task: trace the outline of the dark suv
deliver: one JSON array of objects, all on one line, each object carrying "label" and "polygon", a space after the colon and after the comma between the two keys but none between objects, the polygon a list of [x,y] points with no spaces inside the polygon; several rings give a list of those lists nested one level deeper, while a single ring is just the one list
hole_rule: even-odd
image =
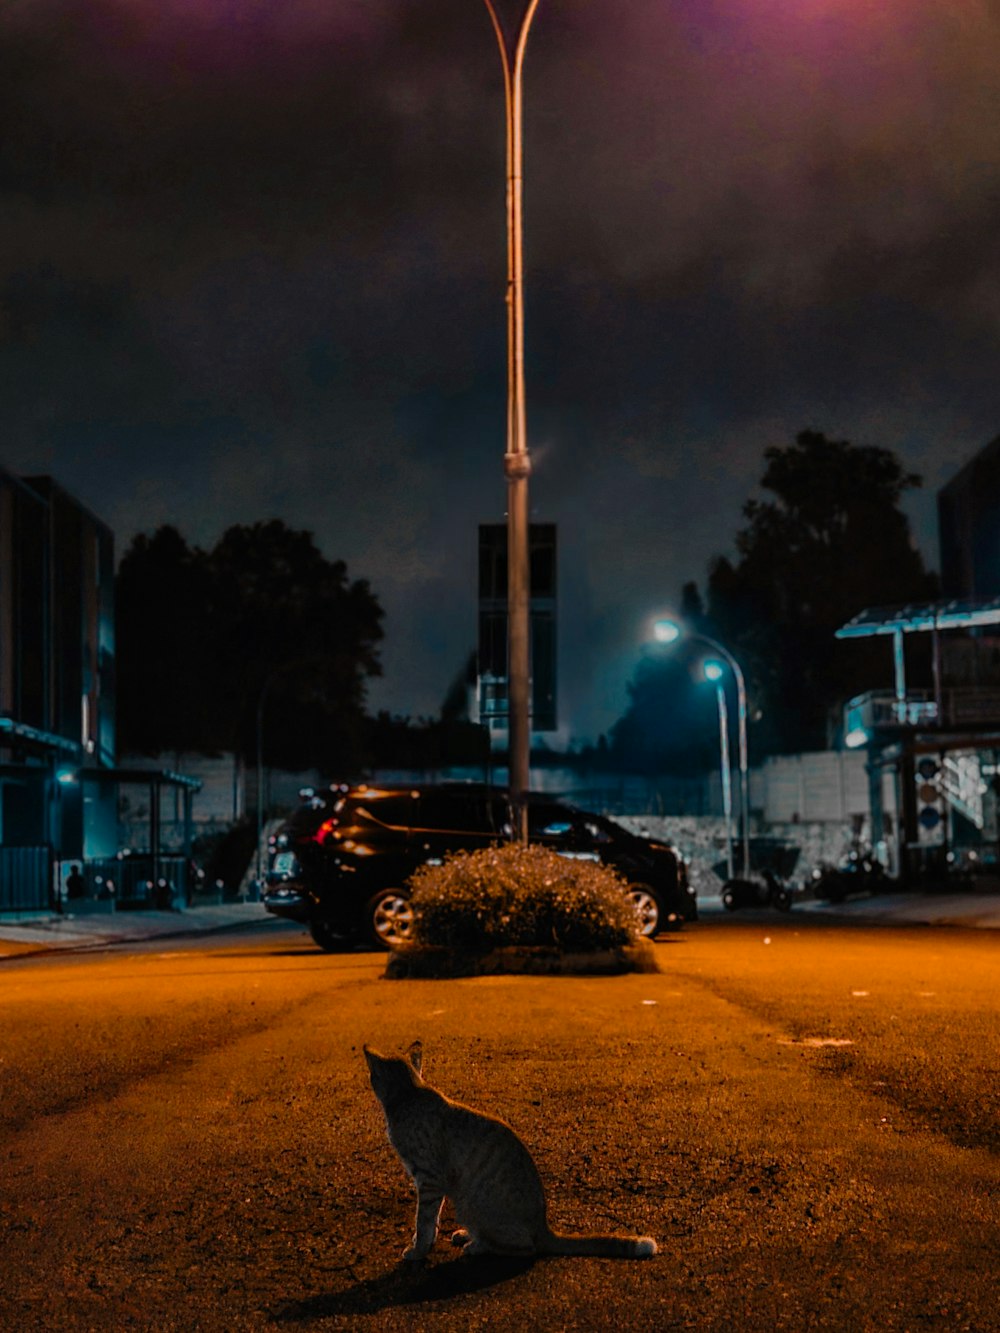
[{"label": "dark suv", "polygon": [[[345,937],[360,937],[386,948],[409,937],[412,919],[407,880],[418,866],[442,860],[448,852],[484,848],[507,839],[511,830],[506,792],[478,784],[443,784],[417,787],[333,786],[324,791],[303,791],[303,803],[271,840],[264,906],[270,913],[304,923],[321,949],[333,949]],[[628,882],[644,935],[651,936],[697,918],[696,900],[681,856],[667,844],[632,835],[613,821],[541,795],[532,795],[529,804],[529,840],[566,856],[592,859],[613,867]]]}]

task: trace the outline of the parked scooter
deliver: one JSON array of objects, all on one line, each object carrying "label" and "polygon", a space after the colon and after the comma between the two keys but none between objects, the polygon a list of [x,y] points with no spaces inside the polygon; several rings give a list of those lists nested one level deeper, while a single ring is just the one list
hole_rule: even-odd
[{"label": "parked scooter", "polygon": [[[774,837],[757,835],[749,838],[747,848],[740,844],[732,844],[732,859],[728,863],[719,863],[714,868],[723,882],[720,894],[724,907],[730,911],[746,908],[773,907],[783,911],[790,910],[798,885],[792,878],[800,857],[800,848],[790,841]],[[748,850],[748,874],[726,877],[726,872],[738,856],[742,860]]]},{"label": "parked scooter", "polygon": [[813,870],[813,885],[816,898],[835,904],[843,903],[849,896],[864,893],[875,894],[884,891],[888,885],[888,877],[885,867],[870,853],[856,852],[838,866],[822,865]]},{"label": "parked scooter", "polygon": [[771,870],[765,869],[755,878],[731,878],[722,885],[721,899],[725,908],[730,911],[746,908],[772,906],[784,911],[790,910],[793,898],[792,887]]}]

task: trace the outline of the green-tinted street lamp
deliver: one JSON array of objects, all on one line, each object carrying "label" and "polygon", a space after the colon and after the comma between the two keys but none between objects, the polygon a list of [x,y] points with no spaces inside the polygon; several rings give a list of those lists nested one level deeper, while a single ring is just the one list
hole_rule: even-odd
[{"label": "green-tinted street lamp", "polygon": [[[681,622],[671,617],[661,617],[654,621],[652,630],[654,641],[665,644],[675,643],[682,637],[702,643],[719,656],[732,673],[736,685],[738,708],[738,733],[740,785],[742,864],[742,877],[748,879],[750,868],[749,843],[749,779],[747,721],[747,699],[744,675],[736,659],[723,645],[706,635],[687,630]],[[718,691],[722,689],[720,676],[715,678]],[[722,663],[710,664],[721,669]],[[728,726],[726,745],[728,750]]]}]

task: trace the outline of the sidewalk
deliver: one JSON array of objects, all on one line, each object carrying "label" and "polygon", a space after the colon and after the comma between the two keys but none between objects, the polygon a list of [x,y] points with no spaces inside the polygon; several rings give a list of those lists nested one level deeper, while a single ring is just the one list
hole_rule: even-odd
[{"label": "sidewalk", "polygon": [[916,925],[949,925],[1000,930],[1000,895],[996,892],[955,892],[943,891],[938,893],[926,892],[905,892],[853,899],[838,905],[817,901],[803,903],[794,909],[852,920],[867,920]]},{"label": "sidewalk", "polygon": [[[183,911],[143,911],[39,917],[20,921],[0,921],[0,960],[29,953],[69,950],[96,949],[128,942],[227,930],[274,920],[257,901],[191,908]],[[790,914],[832,920],[1000,929],[1000,892],[909,892],[857,898],[838,905],[812,900],[796,903]],[[726,912],[717,896],[699,897],[699,911],[702,922],[747,920],[763,910],[769,914],[774,909],[748,909],[734,913]]]},{"label": "sidewalk", "polygon": [[[895,892],[872,896],[860,896],[838,904],[812,899],[795,902],[790,914],[835,920],[910,925],[957,926],[1000,930],[1000,893],[993,891],[978,891],[957,892],[942,890],[938,892],[929,891]],[[698,897],[699,913],[702,920],[716,919],[720,916],[737,919],[750,917],[755,909],[747,909],[733,913],[727,913],[718,897]]]},{"label": "sidewalk", "polygon": [[197,907],[179,911],[142,910],[122,912],[45,915],[17,921],[0,921],[0,959],[31,953],[68,949],[82,950],[161,937],[182,936],[230,929],[276,919],[268,914],[259,902],[236,903]]}]

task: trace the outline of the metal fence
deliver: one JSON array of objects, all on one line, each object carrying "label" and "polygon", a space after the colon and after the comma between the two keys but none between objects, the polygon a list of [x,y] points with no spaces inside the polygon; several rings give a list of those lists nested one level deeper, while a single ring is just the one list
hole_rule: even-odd
[{"label": "metal fence", "polygon": [[188,888],[188,868],[184,856],[162,855],[157,858],[155,874],[152,855],[140,855],[88,860],[83,867],[87,898],[113,901],[117,906],[134,907],[168,907],[177,899],[185,899]]},{"label": "metal fence", "polygon": [[48,846],[36,847],[0,847],[0,911],[45,911],[51,906],[50,892],[51,878],[51,854]]}]

